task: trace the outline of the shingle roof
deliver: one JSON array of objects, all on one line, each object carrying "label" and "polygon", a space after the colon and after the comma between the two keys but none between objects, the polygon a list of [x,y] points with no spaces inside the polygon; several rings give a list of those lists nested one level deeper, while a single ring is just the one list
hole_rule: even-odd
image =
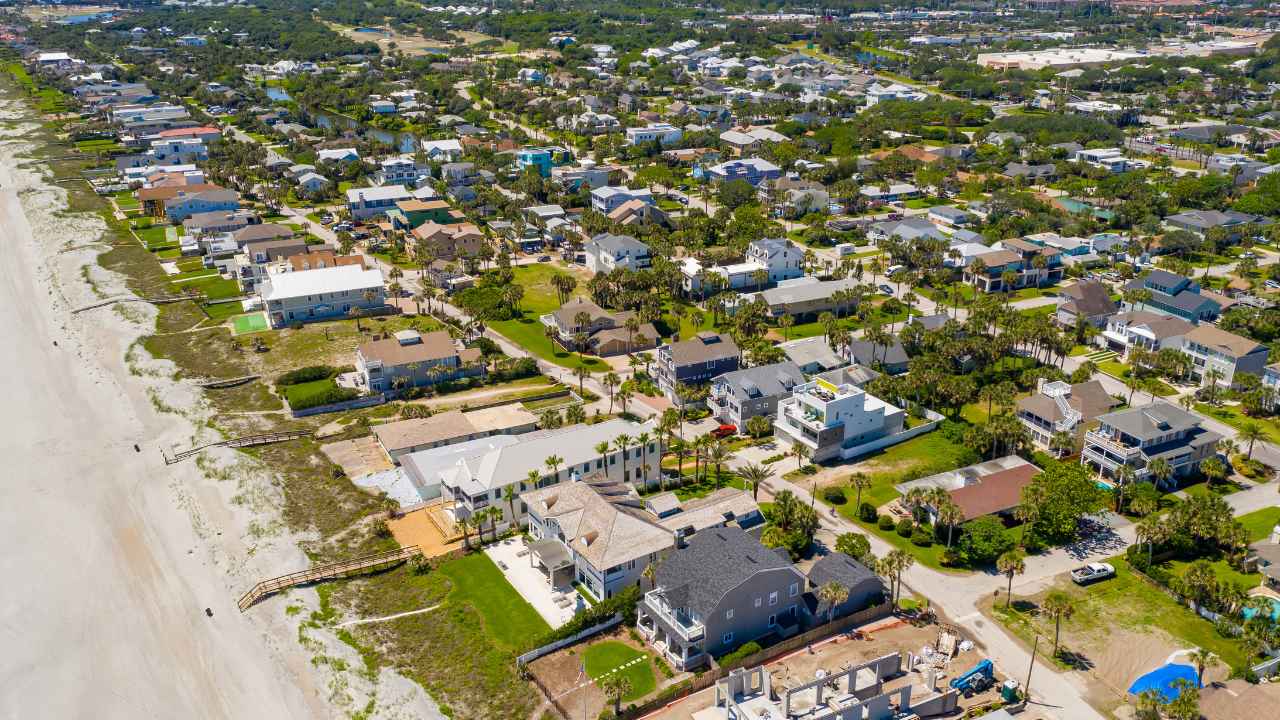
[{"label": "shingle roof", "polygon": [[1201,325],[1186,333],[1184,338],[1236,358],[1240,358],[1260,350],[1265,350],[1266,346],[1248,338],[1242,337],[1210,325]]},{"label": "shingle roof", "polygon": [[729,335],[704,332],[691,339],[670,344],[666,348],[676,366],[683,366],[740,356],[740,349]]},{"label": "shingle roof", "polygon": [[1133,437],[1141,439],[1150,439],[1157,436],[1199,427],[1201,418],[1165,401],[1157,401],[1148,406],[1123,410],[1103,415],[1098,418],[1100,422],[1113,427]]},{"label": "shingle roof", "polygon": [[772,570],[790,570],[799,580],[800,574],[789,561],[760,544],[758,540],[740,529],[730,527],[704,531],[693,536],[687,546],[669,556],[656,570],[655,580],[673,606],[690,609],[700,617],[709,617],[725,595],[748,580],[757,573]]},{"label": "shingle roof", "polygon": [[1117,311],[1117,304],[1111,299],[1109,289],[1100,282],[1092,281],[1082,281],[1063,288],[1061,294],[1067,298],[1061,306],[1076,314],[1086,317],[1111,314]]},{"label": "shingle roof", "polygon": [[957,489],[950,492],[951,498],[960,508],[966,521],[990,514],[1005,511],[1020,504],[1020,492],[1041,472],[1039,468],[1030,464],[1024,464],[981,477],[977,482]]},{"label": "shingle roof", "polygon": [[804,376],[799,366],[789,360],[782,362],[758,366],[726,373],[712,381],[716,384],[724,384],[736,397],[743,398],[779,396],[788,393],[793,386],[804,382]]},{"label": "shingle roof", "polygon": [[382,361],[387,367],[392,367],[453,357],[459,354],[451,336],[446,331],[437,331],[421,334],[419,342],[411,342],[404,344],[396,338],[381,339],[361,344],[358,351],[366,359]]},{"label": "shingle roof", "polygon": [[808,578],[812,584],[819,587],[829,582],[836,582],[850,590],[854,590],[861,584],[868,581],[882,583],[881,578],[861,563],[845,554],[838,552],[832,552],[816,561],[809,571]]}]

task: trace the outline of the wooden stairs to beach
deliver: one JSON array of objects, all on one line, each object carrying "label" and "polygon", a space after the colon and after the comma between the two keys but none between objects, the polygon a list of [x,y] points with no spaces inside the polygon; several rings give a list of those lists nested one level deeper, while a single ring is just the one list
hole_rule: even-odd
[{"label": "wooden stairs to beach", "polygon": [[258,379],[261,375],[254,374],[230,378],[212,379],[197,381],[196,385],[203,388],[210,389],[218,389],[234,387],[245,384],[254,380]]},{"label": "wooden stairs to beach", "polygon": [[244,612],[265,597],[288,588],[342,577],[388,566],[405,561],[421,553],[420,548],[415,545],[392,551],[322,565],[259,582],[238,600],[239,611]]},{"label": "wooden stairs to beach", "polygon": [[208,448],[219,447],[243,448],[277,443],[311,436],[313,432],[305,430],[296,430],[246,436],[211,443],[178,452],[171,456],[162,449],[162,454],[166,464],[173,464],[189,458]]},{"label": "wooden stairs to beach", "polygon": [[184,294],[146,297],[127,296],[103,300],[92,304],[71,310],[72,315],[85,311],[124,302],[144,302],[154,304],[166,304],[201,299],[202,295],[195,293],[182,293]]}]

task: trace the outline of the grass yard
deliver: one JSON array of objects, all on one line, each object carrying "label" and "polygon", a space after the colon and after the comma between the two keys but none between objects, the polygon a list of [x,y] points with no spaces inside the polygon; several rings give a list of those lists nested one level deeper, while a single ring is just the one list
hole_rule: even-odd
[{"label": "grass yard", "polygon": [[[583,366],[594,372],[601,372],[608,368],[608,364],[597,358],[569,352],[558,346],[546,336],[540,316],[558,309],[560,304],[550,280],[556,275],[571,274],[546,264],[513,267],[516,282],[524,287],[525,293],[521,302],[522,318],[490,322],[490,327],[538,357],[568,368]],[[578,277],[580,289],[584,288],[586,278]]]},{"label": "grass yard", "polygon": [[938,206],[949,205],[952,203],[948,200],[936,197],[923,197],[906,200],[903,205],[909,209],[926,209]]},{"label": "grass yard", "polygon": [[476,609],[483,618],[487,634],[504,647],[513,651],[529,646],[530,641],[549,632],[551,628],[530,604],[522,598],[503,576],[501,572],[486,554],[478,552],[443,564],[438,570],[454,582],[449,598],[450,602],[463,602]]},{"label": "grass yard", "polygon": [[[232,320],[232,324],[236,335],[240,335],[264,331],[268,329],[268,323],[264,314],[260,312],[256,313],[235,316]],[[239,303],[226,303],[222,305],[229,306],[238,307]]]},{"label": "grass yard", "polygon": [[302,405],[337,388],[337,384],[332,378],[290,385],[282,386],[279,388],[292,408]]},{"label": "grass yard", "polygon": [[374,339],[384,331],[392,334],[404,329],[417,329],[423,333],[440,329],[441,325],[432,319],[423,317],[385,316],[359,321],[365,332],[358,332],[355,320],[338,320],[306,324],[296,330],[287,328],[266,333],[265,339],[272,352],[257,356],[265,365],[265,374],[275,374],[304,366],[324,364],[338,366],[350,364],[352,355],[359,344]]},{"label": "grass yard", "polygon": [[[862,491],[862,501],[879,507],[897,498],[899,494],[894,485],[910,477],[917,478],[956,468],[976,461],[974,452],[966,447],[953,442],[941,433],[934,431],[912,439],[878,452],[855,464],[848,466],[849,473],[864,472],[871,478],[872,486]],[[848,502],[838,508],[840,512],[851,519],[856,517],[855,491],[847,485],[844,489]]]},{"label": "grass yard", "polygon": [[610,640],[596,643],[586,648],[582,654],[584,667],[588,676],[596,682],[606,675],[620,675],[629,681],[630,691],[623,696],[623,701],[630,701],[644,697],[655,689],[656,681],[649,655],[619,641]]},{"label": "grass yard", "polygon": [[193,278],[171,281],[177,291],[198,290],[203,292],[206,298],[213,300],[227,299],[237,297],[241,294],[238,283],[233,279],[214,274],[210,276],[202,276]]},{"label": "grass yard", "polygon": [[153,225],[149,227],[137,229],[133,231],[145,245],[149,249],[153,250],[167,246],[167,238],[166,227],[162,225]]},{"label": "grass yard", "polygon": [[[1111,359],[1097,363],[1099,371],[1125,381],[1131,373],[1131,367],[1115,359]],[[1176,395],[1178,391],[1157,378],[1151,378],[1156,396],[1165,397]],[[1146,393],[1146,388],[1140,388],[1136,392]]]},{"label": "grass yard", "polygon": [[1275,443],[1280,443],[1280,427],[1274,419],[1264,418],[1251,418],[1244,414],[1241,406],[1229,405],[1215,406],[1204,403],[1197,403],[1194,407],[1195,411],[1207,416],[1218,420],[1237,429],[1241,428],[1246,422],[1254,422],[1262,429],[1266,436],[1265,440]]},{"label": "grass yard", "polygon": [[1280,523],[1280,505],[1263,509],[1237,517],[1237,519],[1245,529],[1251,542],[1255,542],[1268,536],[1276,524]]}]

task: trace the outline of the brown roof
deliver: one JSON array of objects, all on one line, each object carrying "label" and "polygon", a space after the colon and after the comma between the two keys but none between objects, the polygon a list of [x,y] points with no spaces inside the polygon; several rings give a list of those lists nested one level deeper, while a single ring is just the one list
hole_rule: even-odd
[{"label": "brown roof", "polygon": [[221,189],[218,185],[206,183],[201,184],[167,185],[155,186],[138,190],[138,200],[143,202],[148,201],[162,201],[174,198],[181,193],[192,194],[206,190]]},{"label": "brown roof", "polygon": [[1021,261],[1021,256],[1016,253],[1006,250],[997,250],[992,252],[977,255],[975,258],[988,267],[993,267],[1002,266]]},{"label": "brown roof", "polygon": [[1171,337],[1182,336],[1194,328],[1192,324],[1180,318],[1173,316],[1168,316],[1144,310],[1119,314],[1114,318],[1118,323],[1133,325],[1146,325],[1156,337],[1161,340]]},{"label": "brown roof", "polygon": [[916,145],[905,145],[897,148],[896,153],[906,158],[920,162],[929,163],[938,162],[941,158],[936,154]]},{"label": "brown roof", "polygon": [[[1083,420],[1087,422],[1109,411],[1120,403],[1105,390],[1100,381],[1092,380],[1071,386],[1071,395],[1067,400],[1068,405],[1081,413]],[[1041,393],[1037,393],[1017,401],[1017,409],[1051,422],[1055,422],[1064,419],[1056,401],[1052,398]]]},{"label": "brown roof", "polygon": [[1111,299],[1108,287],[1099,282],[1093,281],[1081,281],[1063,288],[1061,294],[1067,298],[1063,305],[1069,310],[1079,315],[1089,317],[1114,313],[1117,309],[1116,303]]},{"label": "brown roof", "polygon": [[338,256],[331,250],[318,250],[310,252],[295,254],[285,258],[294,271],[303,271],[309,269],[315,269],[319,267],[332,267],[350,265],[357,265],[365,268],[364,259],[361,255],[350,255]]},{"label": "brown roof", "polygon": [[1184,335],[1185,339],[1213,349],[1236,358],[1245,356],[1260,349],[1266,349],[1263,345],[1253,340],[1236,335],[1211,325],[1203,324],[1196,327]]},{"label": "brown roof", "polygon": [[442,200],[427,200],[411,199],[398,201],[396,205],[400,210],[404,212],[427,211],[439,209],[446,209],[450,207],[449,202]]},{"label": "brown roof", "polygon": [[248,225],[234,232],[232,236],[240,245],[250,242],[270,239],[289,238],[295,234],[295,229],[291,226],[272,223]]},{"label": "brown roof", "polygon": [[435,331],[421,334],[421,342],[402,344],[395,337],[363,343],[359,347],[360,355],[369,360],[380,360],[386,366],[391,367],[447,358],[460,355],[451,336],[445,331]]},{"label": "brown roof", "polygon": [[668,348],[675,365],[682,366],[740,356],[740,350],[731,337],[727,335],[708,332],[700,332],[694,338],[670,344]]},{"label": "brown roof", "polygon": [[1034,465],[1024,464],[981,477],[976,483],[949,492],[952,499],[960,508],[966,521],[994,513],[1006,511],[1020,504],[1020,492],[1042,471]]}]

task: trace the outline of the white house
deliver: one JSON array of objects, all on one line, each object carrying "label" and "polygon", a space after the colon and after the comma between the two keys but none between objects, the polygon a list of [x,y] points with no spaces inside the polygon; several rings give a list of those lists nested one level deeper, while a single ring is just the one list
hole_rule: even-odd
[{"label": "white house", "polygon": [[462,156],[463,150],[459,138],[440,140],[422,140],[420,144],[422,150],[428,159],[446,162],[455,162]]},{"label": "white house", "polygon": [[404,185],[415,186],[430,178],[430,168],[424,164],[420,166],[411,155],[400,155],[383,159],[379,163],[379,168],[373,176],[373,181],[379,185]]},{"label": "white house", "polygon": [[328,162],[346,162],[357,161],[361,158],[358,152],[355,148],[336,148],[334,149],[322,149],[317,152],[317,162],[321,163]]},{"label": "white house", "polygon": [[273,327],[284,327],[296,322],[306,322],[344,317],[354,308],[371,309],[385,306],[385,294],[381,272],[377,269],[366,270],[361,265],[342,265],[332,267],[301,271],[269,273],[260,288],[260,294]]},{"label": "white house", "polygon": [[404,186],[398,184],[373,187],[350,188],[346,193],[348,209],[353,219],[362,220],[384,214],[399,201],[411,199],[412,195]]},{"label": "white house", "polygon": [[598,212],[607,214],[623,204],[632,200],[638,200],[649,205],[656,204],[651,192],[646,188],[631,189],[624,186],[606,186],[591,190],[591,199],[592,209]]},{"label": "white house", "polygon": [[663,145],[669,145],[680,141],[684,135],[681,129],[667,123],[657,123],[642,127],[626,129],[626,145],[637,145],[656,141]]},{"label": "white house", "polygon": [[791,397],[780,400],[774,426],[781,436],[809,448],[812,461],[817,462],[835,458],[846,459],[874,448],[873,444],[904,430],[905,411],[882,400],[851,384],[837,385],[820,378],[811,382],[796,386]]},{"label": "white house", "polygon": [[877,82],[866,89],[867,106],[872,106],[882,101],[891,100],[922,101],[928,97],[927,93],[899,83],[892,83],[885,85]]}]

